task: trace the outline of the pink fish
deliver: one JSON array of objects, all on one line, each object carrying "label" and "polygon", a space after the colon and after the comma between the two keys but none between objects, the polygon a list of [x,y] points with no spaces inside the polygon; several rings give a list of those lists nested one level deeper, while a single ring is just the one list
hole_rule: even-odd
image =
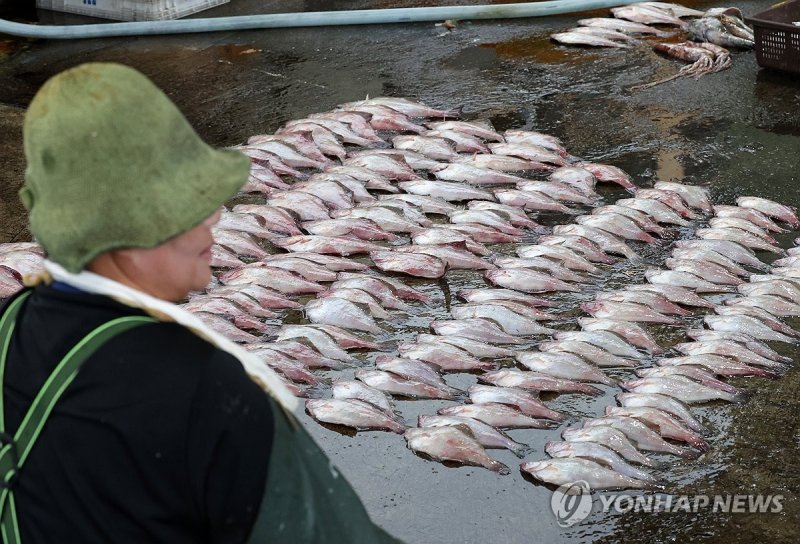
[{"label": "pink fish", "polygon": [[440,259],[429,255],[414,253],[406,253],[395,251],[382,251],[370,251],[370,257],[377,267],[383,271],[387,271],[404,273],[412,276],[430,278],[440,278],[445,274],[447,267],[446,263]]}]

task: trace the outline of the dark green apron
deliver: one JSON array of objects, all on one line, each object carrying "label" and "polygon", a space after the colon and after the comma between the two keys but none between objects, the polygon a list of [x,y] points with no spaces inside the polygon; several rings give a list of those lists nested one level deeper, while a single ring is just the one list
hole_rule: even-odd
[{"label": "dark green apron", "polygon": [[[270,398],[273,410],[275,431],[265,491],[260,510],[248,542],[253,544],[304,543],[358,544],[399,542],[372,523],[354,491],[293,415],[286,412]],[[54,406],[75,377],[81,365],[100,347],[116,335],[137,326],[158,321],[154,318],[143,316],[122,317],[108,322],[93,330],[64,356],[41,389],[14,435],[6,431],[3,407],[3,383],[7,354],[14,329],[16,317],[25,299],[30,295],[29,291],[13,299],[0,319],[0,532],[3,544],[21,544],[13,490],[17,477]]]}]

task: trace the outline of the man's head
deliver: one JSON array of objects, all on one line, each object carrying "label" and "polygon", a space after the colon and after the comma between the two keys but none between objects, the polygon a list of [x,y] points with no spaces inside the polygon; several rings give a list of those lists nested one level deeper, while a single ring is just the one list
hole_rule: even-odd
[{"label": "man's head", "polygon": [[[92,63],[72,68],[50,79],[35,96],[27,112],[24,125],[24,140],[27,163],[26,182],[19,194],[30,214],[31,231],[47,252],[49,258],[73,273],[80,271],[97,258],[110,252],[130,260],[133,255],[160,254],[157,246],[177,244],[187,234],[213,216],[222,203],[236,193],[246,180],[249,172],[249,160],[237,152],[212,149],[202,141],[171,101],[144,76],[135,70],[118,64]],[[140,277],[152,263],[137,259]],[[210,235],[204,234],[205,244],[200,253],[210,244]],[[173,269],[170,273],[180,275],[182,271]]]}]

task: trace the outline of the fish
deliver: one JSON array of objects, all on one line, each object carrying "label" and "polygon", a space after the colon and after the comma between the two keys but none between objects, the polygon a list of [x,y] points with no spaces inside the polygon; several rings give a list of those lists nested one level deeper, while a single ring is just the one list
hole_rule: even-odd
[{"label": "fish", "polygon": [[541,163],[551,164],[557,166],[566,166],[567,162],[561,154],[545,147],[528,142],[511,141],[513,142],[487,144],[492,153],[496,155],[513,156]]},{"label": "fish", "polygon": [[[338,370],[345,368],[341,361],[325,357],[314,349],[300,342],[288,340],[279,342],[271,341],[266,345],[270,350],[279,352],[299,361],[309,368],[320,368]],[[255,343],[254,347],[259,345]]]},{"label": "fish", "polygon": [[630,34],[651,34],[660,37],[670,36],[671,34],[668,32],[661,31],[646,24],[619,19],[603,17],[604,18],[588,18],[578,20],[578,25],[584,26],[606,28]]},{"label": "fish", "polygon": [[451,336],[446,337],[428,334],[419,334],[416,339],[418,344],[428,344],[445,343],[465,351],[474,357],[479,358],[489,358],[494,359],[498,358],[513,357],[514,351],[505,348],[493,346],[484,342],[480,342],[461,337]]},{"label": "fish", "polygon": [[445,426],[444,427],[414,428],[406,430],[405,437],[409,448],[416,452],[422,453],[438,461],[453,461],[468,465],[481,466],[499,474],[505,475],[510,474],[510,469],[505,465],[490,458],[485,452],[483,448],[469,433],[469,428]]},{"label": "fish", "polygon": [[[347,156],[351,158],[372,156],[377,157],[388,157],[401,164],[405,164],[413,170],[429,170],[441,164],[440,162],[435,160],[420,153],[406,149],[363,149],[350,151]],[[376,189],[379,187],[367,187]]]},{"label": "fish", "polygon": [[682,218],[693,220],[700,217],[688,208],[680,195],[672,191],[657,189],[641,189],[636,193],[636,198],[649,199],[658,201],[668,206]]},{"label": "fish", "polygon": [[783,317],[787,317],[800,316],[800,305],[796,303],[788,301],[779,297],[770,295],[753,295],[725,301],[729,305],[736,305],[751,306],[765,310],[776,316]]},{"label": "fish", "polygon": [[548,300],[528,295],[514,290],[493,288],[483,288],[481,289],[462,289],[456,292],[458,297],[468,302],[485,302],[495,300],[508,300],[534,307],[550,307],[555,304]]},{"label": "fish", "polygon": [[496,428],[515,429],[531,428],[538,429],[545,429],[554,427],[554,423],[550,420],[533,419],[510,406],[503,404],[471,404],[443,407],[436,412],[440,415],[472,418]]},{"label": "fish", "polygon": [[383,332],[370,315],[362,310],[357,304],[345,299],[334,297],[327,297],[313,300],[308,303],[305,308],[305,313],[312,323],[335,325],[346,328],[374,333]]},{"label": "fish", "polygon": [[763,309],[752,306],[736,305],[729,306],[727,305],[715,306],[714,311],[721,316],[748,316],[754,318],[774,331],[790,336],[797,336],[799,332],[785,324],[773,315]]},{"label": "fish", "polygon": [[215,243],[231,251],[237,255],[243,255],[257,258],[259,259],[268,256],[267,252],[255,242],[249,234],[221,229],[213,228],[211,230]]},{"label": "fish", "polygon": [[482,189],[476,188],[464,183],[458,183],[443,181],[421,180],[415,180],[399,183],[398,185],[402,190],[415,195],[428,196],[442,199],[449,202],[468,200],[488,200],[492,201],[496,199],[492,194]]},{"label": "fish", "polygon": [[[385,276],[378,279],[382,282],[390,287],[396,296],[406,300],[413,300],[422,302],[426,304],[430,304],[431,300],[429,296],[424,293],[409,286],[397,279]],[[353,279],[365,281],[373,277],[363,274],[342,272],[339,275],[340,280]],[[371,294],[375,295],[375,291],[368,289]],[[386,307],[391,307],[386,304],[382,300],[382,304]]]},{"label": "fish", "polygon": [[646,472],[631,465],[613,450],[601,444],[589,442],[546,442],[544,451],[553,458],[574,458],[587,459],[595,462],[625,476],[639,480],[650,482],[656,482],[656,478]]},{"label": "fish", "polygon": [[334,399],[356,399],[370,404],[378,408],[389,417],[393,419],[396,417],[392,400],[386,394],[359,381],[355,380],[336,379],[332,385],[332,394]]},{"label": "fish", "polygon": [[636,408],[654,408],[665,412],[675,417],[682,422],[689,428],[697,432],[706,433],[707,429],[692,415],[688,407],[682,402],[670,396],[654,393],[649,394],[641,393],[618,393],[615,398],[619,404],[623,407],[631,409]]},{"label": "fish", "polygon": [[578,319],[578,323],[582,330],[587,331],[608,331],[617,334],[635,346],[643,349],[652,355],[657,355],[665,352],[664,348],[660,347],[648,332],[635,322],[631,322],[619,320],[582,317]]},{"label": "fish", "polygon": [[643,423],[635,418],[622,416],[607,416],[584,420],[584,427],[599,426],[606,426],[614,428],[624,433],[630,440],[636,444],[638,449],[643,450],[670,454],[688,459],[696,459],[700,454],[695,450],[678,447],[667,442]]},{"label": "fish", "polygon": [[[239,303],[230,299],[205,296],[203,297],[195,297],[187,303],[179,305],[189,312],[206,312],[223,316],[232,320],[238,327],[247,329],[264,330],[264,324],[258,320],[255,316],[250,313]],[[279,316],[274,312],[270,312],[263,309],[254,301],[252,301],[260,317],[274,318]]]},{"label": "fish", "polygon": [[326,219],[330,219],[330,211],[325,201],[314,195],[305,192],[297,191],[286,191],[281,193],[274,193],[266,200],[267,205],[280,208],[296,213],[302,221],[310,221]]},{"label": "fish", "polygon": [[702,297],[698,296],[696,292],[689,288],[670,284],[633,284],[626,287],[627,291],[640,291],[656,293],[665,297],[671,302],[683,305],[709,308],[713,308],[715,305]]},{"label": "fish", "polygon": [[445,138],[428,135],[398,135],[391,139],[394,148],[408,150],[420,153],[432,159],[439,161],[451,161],[459,156],[456,151]]},{"label": "fish", "polygon": [[635,393],[657,393],[670,396],[688,404],[702,403],[717,400],[724,400],[729,402],[740,403],[746,400],[746,394],[732,394],[702,385],[687,378],[673,377],[662,377],[658,378],[646,378],[624,382],[620,385],[627,391]]},{"label": "fish", "polygon": [[409,221],[425,228],[433,226],[433,222],[428,219],[427,216],[414,205],[402,200],[388,200],[380,202],[374,202],[360,203],[356,209],[368,208],[387,209],[391,210],[400,215]]},{"label": "fish", "polygon": [[619,205],[606,205],[594,209],[591,213],[594,215],[622,215],[633,221],[642,230],[653,233],[663,238],[669,234],[668,230],[658,224],[649,214],[633,208]]},{"label": "fish", "polygon": [[606,416],[629,417],[639,420],[655,430],[663,437],[684,442],[701,451],[706,452],[710,450],[708,443],[669,413],[653,407],[628,407],[606,406],[605,411]]},{"label": "fish", "polygon": [[314,235],[337,236],[346,236],[350,235],[363,240],[370,241],[381,240],[394,241],[398,239],[398,236],[385,230],[377,223],[371,219],[346,217],[319,221],[306,222],[302,224],[304,230],[308,233]]},{"label": "fish", "polygon": [[[392,348],[386,344],[381,344],[368,340],[362,338],[344,328],[335,325],[317,324],[306,325],[324,332],[330,336],[338,345],[344,349],[366,349],[374,351],[386,351]],[[283,328],[291,327],[307,327],[305,325],[284,325]]]},{"label": "fish", "polygon": [[713,262],[674,258],[669,258],[665,260],[665,265],[672,270],[681,272],[687,272],[700,277],[705,280],[715,284],[732,285],[740,285],[745,281],[730,273],[723,267]]},{"label": "fish", "polygon": [[788,343],[793,343],[798,341],[794,338],[778,332],[772,329],[759,320],[753,317],[744,315],[708,315],[704,317],[705,324],[713,330],[744,333],[758,340],[777,341]]},{"label": "fish", "polygon": [[457,182],[465,182],[474,185],[483,185],[490,186],[515,184],[524,181],[524,178],[505,173],[470,165],[462,162],[439,166],[430,170],[430,171],[437,179],[446,181]]},{"label": "fish", "polygon": [[528,293],[538,293],[554,291],[560,291],[579,292],[580,289],[563,281],[550,277],[548,274],[525,268],[507,269],[489,270],[484,273],[484,276],[491,284]]},{"label": "fish", "polygon": [[458,398],[460,391],[448,386],[436,386],[413,380],[406,379],[389,372],[375,370],[357,369],[355,373],[355,378],[378,390],[391,394],[414,398],[452,400]]},{"label": "fish", "polygon": [[407,164],[405,160],[400,160],[388,155],[358,155],[346,159],[342,164],[344,166],[355,166],[365,168],[373,171],[390,180],[408,181],[409,180],[420,179],[412,168]]},{"label": "fish", "polygon": [[653,218],[656,222],[661,223],[683,226],[689,226],[690,222],[684,219],[670,207],[661,201],[637,196],[636,198],[630,199],[621,199],[616,201],[616,206],[626,207],[640,211]]},{"label": "fish", "polygon": [[390,319],[390,315],[380,304],[377,299],[365,291],[360,289],[344,288],[330,289],[317,294],[318,298],[328,297],[341,298],[357,304],[363,305],[371,316],[378,319]]},{"label": "fish", "polygon": [[334,134],[344,142],[356,145],[368,147],[377,144],[386,144],[383,140],[377,136],[365,137],[355,132],[343,122],[335,120],[317,117],[315,118],[301,119],[289,121],[282,128],[278,129],[277,133],[295,132],[313,132],[319,128],[323,128]]},{"label": "fish", "polygon": [[318,421],[325,423],[348,426],[360,430],[386,430],[402,434],[406,431],[405,425],[387,415],[376,407],[360,400],[349,398],[351,399],[310,399],[306,401],[306,409],[311,416]]},{"label": "fish", "polygon": [[[424,341],[418,337],[417,341],[413,343],[401,343],[398,347],[399,352],[402,357],[423,361],[434,365],[444,372],[468,372],[478,370],[490,370],[496,368],[495,363],[482,361],[465,350],[454,345],[438,341],[436,343]],[[438,336],[434,338],[444,338]]]},{"label": "fish", "polygon": [[582,45],[600,47],[627,48],[632,47],[625,43],[594,35],[580,32],[561,32],[550,35],[550,39],[556,42],[569,45]]},{"label": "fish", "polygon": [[699,262],[713,263],[722,267],[728,272],[737,276],[744,277],[748,277],[751,273],[727,257],[715,251],[701,248],[674,248],[672,252],[672,257],[676,259],[681,259]]},{"label": "fish", "polygon": [[[695,342],[678,344],[673,348],[687,356],[681,357],[671,357],[659,361],[660,364],[672,366],[689,365],[702,366],[720,376],[754,376],[777,377],[776,373],[785,370],[783,363],[777,362],[748,351],[745,346],[732,341],[715,341],[711,342]],[[771,369],[769,371],[762,368],[755,368],[750,365]]]},{"label": "fish", "polygon": [[458,305],[451,308],[451,315],[456,319],[485,318],[497,323],[504,332],[517,336],[536,335],[548,335],[554,333],[554,329],[543,327],[534,319],[516,312],[506,307],[485,303],[470,303],[462,305]]},{"label": "fish", "polygon": [[364,183],[366,189],[375,189],[396,193],[400,191],[388,178],[367,168],[353,165],[333,165],[325,168],[324,173],[346,175]]},{"label": "fish", "polygon": [[742,265],[749,266],[762,270],[768,270],[767,265],[758,259],[753,251],[738,242],[729,240],[710,239],[694,240],[680,240],[674,243],[676,248],[683,248],[702,249],[715,251]]},{"label": "fish", "polygon": [[302,192],[315,196],[322,200],[330,210],[350,209],[354,204],[353,193],[337,182],[324,180],[309,180],[295,184],[292,188],[293,191]]},{"label": "fish", "polygon": [[543,482],[557,486],[570,485],[578,481],[586,482],[591,490],[644,489],[651,489],[658,488],[655,484],[626,476],[587,459],[577,458],[557,458],[540,461],[528,461],[520,465],[520,470]]},{"label": "fish", "polygon": [[329,254],[341,256],[346,256],[361,253],[369,253],[369,252],[383,249],[382,247],[371,242],[349,238],[336,236],[307,235],[291,236],[280,240],[276,240],[272,243],[291,252],[303,252]]},{"label": "fish", "polygon": [[603,292],[599,293],[595,296],[595,300],[602,301],[625,302],[640,304],[648,306],[657,312],[668,315],[679,315],[684,316],[691,315],[692,312],[688,311],[673,303],[663,295],[654,291],[640,290],[618,290],[620,291]]},{"label": "fish", "polygon": [[255,284],[278,291],[284,294],[294,294],[315,293],[325,290],[322,286],[315,282],[309,281],[294,273],[283,269],[270,266],[264,263],[257,262],[222,273],[219,277],[220,282],[226,285]]},{"label": "fish", "polygon": [[518,208],[495,202],[487,201],[471,201],[467,203],[467,210],[483,210],[499,212],[503,217],[507,217],[509,223],[517,227],[526,227],[538,231],[544,227],[530,219],[526,213]]},{"label": "fish", "polygon": [[627,191],[631,193],[635,193],[639,190],[630,176],[621,169],[615,166],[606,164],[587,162],[579,162],[574,165],[590,172],[596,178],[598,182],[604,182],[615,183],[621,186]]},{"label": "fish", "polygon": [[484,225],[514,236],[521,236],[525,233],[514,226],[498,212],[490,210],[483,210],[469,209],[452,212],[447,216],[452,224],[475,224]]},{"label": "fish", "polygon": [[539,344],[538,348],[544,352],[566,353],[575,355],[593,363],[599,367],[623,368],[635,366],[637,360],[620,357],[609,352],[602,348],[589,343],[575,340],[559,340],[561,341],[543,342]]},{"label": "fish", "polygon": [[377,268],[385,272],[398,272],[414,276],[428,278],[439,278],[443,276],[447,269],[446,263],[442,260],[434,256],[416,253],[405,253],[397,251],[380,251],[370,251],[370,257],[375,264]]},{"label": "fish", "polygon": [[645,278],[652,284],[661,285],[684,287],[691,289],[697,292],[710,293],[719,293],[732,292],[735,287],[728,285],[723,285],[712,283],[691,272],[670,270],[663,270],[650,268],[645,271]]},{"label": "fish", "polygon": [[264,226],[266,222],[258,216],[243,213],[229,212],[225,212],[220,215],[220,220],[216,223],[215,228],[232,231],[245,232],[259,238],[268,240],[274,238],[274,234]]},{"label": "fish", "polygon": [[533,418],[544,418],[559,422],[566,420],[566,415],[549,408],[532,393],[523,389],[508,387],[499,387],[476,384],[470,387],[468,392],[470,400],[476,404],[505,404],[515,407],[522,413]]},{"label": "fish", "polygon": [[450,229],[436,227],[415,232],[411,234],[412,242],[417,245],[452,245],[459,248],[462,243],[465,249],[476,255],[484,256],[490,253],[487,247],[481,243],[474,241],[469,235]]},{"label": "fish", "polygon": [[254,343],[259,341],[259,337],[244,331],[240,329],[223,317],[218,315],[205,312],[195,312],[193,315],[199,319],[207,326],[216,332],[234,342],[247,343]]},{"label": "fish", "polygon": [[648,234],[637,225],[634,221],[627,217],[619,214],[604,214],[602,215],[588,215],[580,216],[575,219],[576,223],[586,226],[601,230],[628,240],[636,240],[650,244],[657,244],[657,239]]},{"label": "fish", "polygon": [[553,335],[557,341],[575,341],[589,343],[605,350],[612,354],[625,358],[644,359],[648,358],[645,354],[641,353],[623,339],[612,332],[606,331],[594,331],[583,330],[579,331],[561,331]]},{"label": "fish", "polygon": [[736,201],[737,205],[742,208],[753,209],[760,212],[769,217],[780,220],[790,225],[794,228],[800,228],[800,221],[792,209],[786,206],[770,200],[758,197],[739,197]]},{"label": "fish", "polygon": [[622,255],[629,259],[632,262],[637,263],[642,262],[642,258],[623,241],[614,235],[602,230],[584,225],[569,224],[565,225],[558,225],[553,228],[553,233],[559,235],[567,235],[571,234],[588,238],[600,246],[605,252]]},{"label": "fish", "polygon": [[763,342],[757,340],[746,334],[734,332],[707,330],[709,329],[688,329],[686,333],[688,337],[699,342],[730,341],[742,344],[754,353],[770,360],[783,363],[792,363],[794,360],[790,357],[786,357],[779,354],[773,350]]},{"label": "fish", "polygon": [[518,207],[528,210],[548,211],[567,214],[572,213],[571,209],[560,202],[543,193],[535,191],[524,191],[517,189],[495,189],[494,194],[495,198],[502,204]]},{"label": "fish", "polygon": [[686,28],[687,24],[679,18],[671,13],[655,8],[639,4],[634,5],[611,8],[612,15],[616,18],[623,19],[644,24],[665,24]]},{"label": "fish", "polygon": [[268,230],[282,234],[295,235],[303,234],[298,227],[296,220],[291,213],[282,208],[272,206],[257,204],[238,204],[231,209],[236,213],[245,213],[257,216],[264,220],[264,225]]},{"label": "fish", "polygon": [[387,355],[380,355],[375,361],[377,370],[388,372],[410,380],[425,383],[432,386],[446,388],[448,386],[434,366],[418,360],[401,358]]},{"label": "fish", "polygon": [[605,375],[596,367],[573,355],[567,353],[545,352],[536,352],[530,351],[518,353],[515,358],[529,370],[558,378],[587,382],[600,383],[614,387],[617,383]]},{"label": "fish", "polygon": [[300,362],[292,359],[284,354],[272,350],[262,345],[259,348],[247,350],[260,358],[272,369],[279,373],[292,382],[308,384],[313,387],[319,387],[326,383],[326,380],[316,375],[312,372]]},{"label": "fish", "polygon": [[575,442],[579,443],[586,442],[600,444],[614,451],[628,461],[650,467],[656,466],[652,461],[635,447],[624,433],[614,428],[607,426],[591,426],[593,427],[575,428],[567,428],[562,433],[562,438],[568,442]]},{"label": "fish", "polygon": [[368,266],[346,258],[312,252],[295,251],[289,254],[275,255],[264,258],[262,261],[268,264],[275,260],[294,259],[300,259],[321,265],[330,270],[337,272],[345,271],[350,272],[367,270]]},{"label": "fish", "polygon": [[560,139],[554,136],[534,131],[515,129],[508,129],[503,133],[506,142],[511,143],[533,145],[542,147],[556,152],[563,157],[567,157],[568,153]]},{"label": "fish", "polygon": [[480,304],[498,306],[508,309],[516,313],[539,321],[543,321],[556,319],[557,316],[538,309],[530,305],[511,300],[496,299],[482,302],[483,303],[472,303],[473,305]]},{"label": "fish", "polygon": [[777,244],[777,241],[773,237],[769,235],[768,231],[746,220],[732,217],[714,217],[709,222],[709,226],[713,228],[731,228],[744,230],[758,237],[771,244]]},{"label": "fish", "polygon": [[391,194],[387,195],[380,195],[378,199],[383,201],[390,200],[401,200],[409,203],[415,206],[424,213],[431,213],[445,215],[450,212],[458,209],[455,205],[451,204],[443,199],[426,196],[410,194]]},{"label": "fish", "polygon": [[[345,219],[351,221],[357,221],[358,219],[367,220],[375,224],[377,228],[366,232],[412,233],[421,230],[422,227],[418,224],[410,221],[397,212],[391,209],[375,206],[369,207],[360,207],[337,211],[332,213],[332,217],[340,220]],[[383,235],[378,236],[372,236],[358,237],[366,240],[373,239],[390,239]],[[344,236],[329,232],[312,232],[312,234],[324,234],[330,236]],[[318,225],[322,222],[314,222]],[[396,235],[392,239],[397,240]]]},{"label": "fish", "polygon": [[552,171],[548,177],[548,181],[556,183],[561,183],[570,186],[574,188],[586,196],[593,199],[598,199],[599,195],[594,191],[598,180],[592,173],[585,169],[575,166],[563,166]]},{"label": "fish", "polygon": [[291,254],[275,258],[271,258],[265,263],[269,266],[284,269],[299,275],[307,280],[316,282],[323,281],[334,281],[337,277],[337,273],[321,265],[299,258],[291,258]]},{"label": "fish", "polygon": [[276,337],[277,341],[296,340],[304,340],[313,346],[316,351],[328,358],[348,363],[353,363],[357,361],[340,347],[330,335],[323,331],[310,326],[290,326],[284,325],[278,331]]},{"label": "fish", "polygon": [[692,38],[704,42],[708,42],[725,47],[736,47],[744,49],[752,49],[755,45],[753,39],[742,38],[731,33],[721,21],[715,17],[703,17],[689,23],[687,30]]},{"label": "fish", "polygon": [[496,132],[488,121],[438,121],[434,122],[429,122],[425,123],[427,127],[433,130],[441,130],[454,131],[478,137],[484,140],[504,142],[505,138],[500,133]]},{"label": "fish", "polygon": [[779,279],[769,281],[743,284],[736,288],[742,294],[748,296],[756,296],[767,295],[780,297],[800,305],[800,288],[791,282]]},{"label": "fish", "polygon": [[768,231],[779,233],[785,233],[787,230],[780,227],[767,215],[755,209],[737,206],[719,205],[714,205],[713,210],[715,217],[728,218],[726,217],[742,219],[760,227]]},{"label": "fish", "polygon": [[404,98],[392,97],[376,97],[360,101],[341,104],[338,109],[349,109],[347,107],[368,105],[377,106],[383,106],[399,112],[409,117],[434,118],[460,118],[460,109],[443,110],[432,108],[420,102],[415,102]]},{"label": "fish", "polygon": [[633,38],[627,34],[616,30],[606,29],[597,27],[583,26],[580,26],[568,29],[568,33],[578,33],[585,34],[632,45],[640,43],[638,39]]},{"label": "fish", "polygon": [[280,293],[256,284],[241,284],[237,285],[218,287],[210,290],[206,293],[210,296],[226,298],[237,300],[239,296],[243,295],[254,299],[261,307],[271,309],[282,309],[287,308],[298,309],[303,306],[299,303],[287,298]]},{"label": "fish", "polygon": [[677,319],[664,315],[655,311],[650,307],[640,304],[622,302],[600,301],[594,301],[581,304],[581,309],[593,316],[597,318],[605,318],[629,321],[640,322],[660,323],[674,325],[681,324]]},{"label": "fish", "polygon": [[595,205],[598,197],[590,197],[578,190],[566,184],[553,181],[538,181],[528,180],[517,184],[517,188],[526,192],[536,192],[544,194],[556,200],[567,203],[575,203],[590,206]]},{"label": "fish", "polygon": [[431,415],[420,415],[418,418],[418,424],[420,428],[450,426],[455,427],[460,425],[468,427],[472,435],[484,448],[507,449],[519,457],[524,458],[525,454],[530,451],[530,447],[526,444],[519,443],[509,438],[506,434],[483,422],[470,417]]},{"label": "fish", "polygon": [[679,194],[686,204],[692,208],[699,209],[710,214],[713,210],[709,197],[708,189],[702,187],[689,185],[681,183],[664,181],[657,181],[654,185],[655,190],[660,190],[671,191]]},{"label": "fish", "polygon": [[472,153],[474,154],[461,156],[454,161],[472,166],[502,172],[539,171],[548,171],[552,169],[551,165],[510,156],[478,153]]},{"label": "fish", "polygon": [[760,238],[740,229],[726,228],[709,228],[705,229],[699,229],[695,232],[700,239],[710,239],[734,241],[746,247],[756,250],[766,251],[782,255],[786,253],[782,248],[776,247]]},{"label": "fish", "polygon": [[[291,167],[298,168],[323,168],[329,160],[323,156],[312,142],[304,138],[300,137],[316,151],[315,157],[308,157],[294,146],[298,143],[297,139],[291,144],[276,140],[280,135],[275,136],[266,136],[269,140],[261,140],[248,144],[248,147],[257,149],[271,153],[279,157],[281,161]],[[308,146],[303,151],[308,151]]]},{"label": "fish", "polygon": [[491,321],[480,318],[468,318],[470,319],[448,320],[435,320],[431,323],[431,327],[438,335],[448,335],[461,336],[470,339],[485,342],[501,344],[518,344],[522,342],[520,339],[506,333]]},{"label": "fish", "polygon": [[394,248],[396,252],[405,253],[417,253],[429,255],[439,259],[445,263],[448,269],[475,270],[485,270],[497,268],[494,265],[481,259],[465,249],[461,249],[454,244],[452,245],[411,245]]},{"label": "fish", "polygon": [[615,264],[616,260],[603,251],[596,243],[582,236],[574,235],[548,235],[539,238],[537,245],[564,246],[572,253],[580,254],[584,259],[593,263]]},{"label": "fish", "polygon": [[210,265],[213,267],[237,268],[246,264],[238,258],[233,252],[217,244],[214,244],[211,249],[211,260]]},{"label": "fish", "polygon": [[555,378],[538,372],[503,369],[486,373],[480,376],[478,380],[501,387],[510,387],[538,391],[550,391],[558,393],[579,393],[594,396],[602,395],[602,391],[595,387],[571,380]]},{"label": "fish", "polygon": [[688,379],[699,383],[705,386],[722,391],[733,394],[741,392],[741,390],[716,378],[715,375],[704,367],[693,365],[665,365],[655,368],[648,368],[635,371],[640,378],[656,378],[663,377],[670,378],[674,377]]}]

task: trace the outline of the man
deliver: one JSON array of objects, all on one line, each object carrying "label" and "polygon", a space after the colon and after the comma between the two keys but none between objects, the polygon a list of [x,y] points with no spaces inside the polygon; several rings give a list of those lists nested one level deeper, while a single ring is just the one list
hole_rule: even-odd
[{"label": "man", "polygon": [[0,527],[4,543],[99,542],[231,543],[252,542],[395,542],[372,523],[356,495],[290,412],[296,403],[266,366],[171,303],[208,285],[212,226],[219,218],[218,208],[248,180],[249,160],[236,152],[212,149],[202,142],[170,100],[137,71],[115,64],[86,64],[61,73],[46,83],[33,100],[25,117],[26,184],[19,193],[30,214],[30,229],[49,255],[42,283],[17,295],[4,306],[0,320],[0,479]]}]

